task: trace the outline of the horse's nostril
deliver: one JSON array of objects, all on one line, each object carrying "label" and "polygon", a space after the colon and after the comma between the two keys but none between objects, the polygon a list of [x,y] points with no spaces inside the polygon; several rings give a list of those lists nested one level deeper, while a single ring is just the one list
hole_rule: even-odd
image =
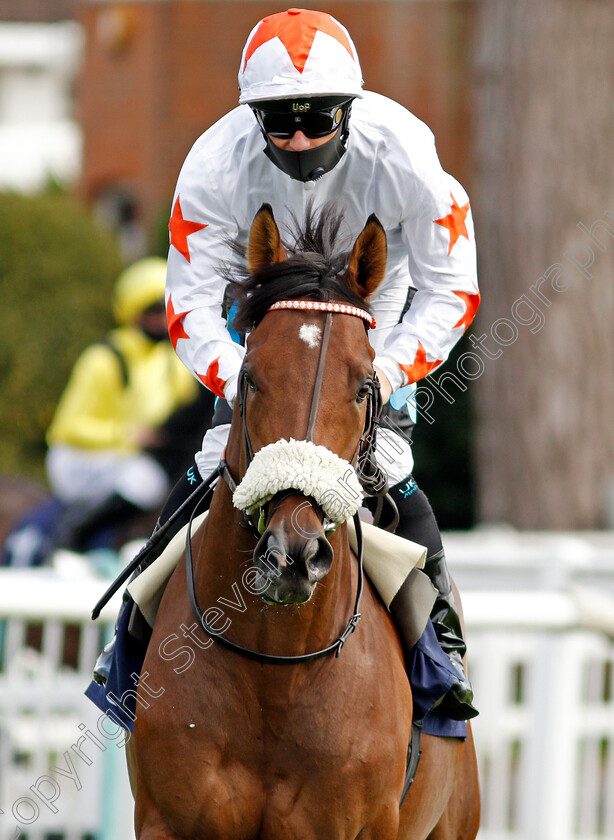
[{"label": "horse's nostril", "polygon": [[333,551],[329,542],[324,536],[305,540],[288,540],[288,536],[280,529],[269,529],[263,535],[255,549],[254,560],[264,579],[269,581],[270,587],[266,592],[270,594],[276,588],[276,600],[279,600],[279,592],[285,592],[284,599],[290,598],[299,601],[308,600],[314,587],[330,570],[333,559]]},{"label": "horse's nostril", "polygon": [[329,571],[332,564],[333,556],[333,550],[326,538],[322,537],[312,541],[309,547],[309,556],[306,556],[306,566],[313,580],[318,580],[325,576]]},{"label": "horse's nostril", "polygon": [[280,549],[276,546],[267,549],[267,558],[276,561],[283,569],[288,565],[287,560],[287,555]]}]

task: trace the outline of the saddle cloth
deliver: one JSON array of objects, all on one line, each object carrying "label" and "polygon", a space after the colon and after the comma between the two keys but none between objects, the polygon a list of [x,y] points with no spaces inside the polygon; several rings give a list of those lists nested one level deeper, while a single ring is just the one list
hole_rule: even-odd
[{"label": "saddle cloth", "polygon": [[[401,586],[413,569],[423,569],[426,557],[426,547],[362,522],[364,566],[365,572],[388,608]],[[186,542],[187,524],[171,540],[161,555],[143,572],[130,583],[127,588],[149,625],[153,628],[158,608],[167,583],[182,556]],[[415,623],[419,631],[416,640],[422,635],[435,599],[433,588],[425,575],[419,575],[420,584],[415,587],[414,607],[416,616]],[[350,544],[355,552],[357,545],[354,522],[350,519],[347,524]],[[192,535],[196,532],[207,516],[207,510],[192,522]]]}]

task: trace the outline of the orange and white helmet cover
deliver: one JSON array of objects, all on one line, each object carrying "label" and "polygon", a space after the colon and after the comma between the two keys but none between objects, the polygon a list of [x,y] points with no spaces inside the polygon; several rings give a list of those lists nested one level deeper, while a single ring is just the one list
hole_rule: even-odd
[{"label": "orange and white helmet cover", "polygon": [[269,16],[261,20],[250,33],[243,51],[238,77],[240,92],[239,104],[243,104],[274,99],[316,96],[336,96],[361,97],[363,81],[361,69],[356,49],[345,27],[329,14],[312,10],[292,8],[284,12]]}]

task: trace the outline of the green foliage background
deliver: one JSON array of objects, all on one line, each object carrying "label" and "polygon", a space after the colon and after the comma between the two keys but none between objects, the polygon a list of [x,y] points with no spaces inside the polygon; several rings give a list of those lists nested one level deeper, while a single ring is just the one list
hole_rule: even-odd
[{"label": "green foliage background", "polygon": [[34,196],[0,192],[0,286],[2,305],[0,309],[0,473],[44,480],[44,436],[55,406],[79,353],[90,343],[103,337],[112,324],[110,308],[112,287],[122,267],[118,243],[112,235],[101,227],[85,207],[69,196],[56,192]]}]

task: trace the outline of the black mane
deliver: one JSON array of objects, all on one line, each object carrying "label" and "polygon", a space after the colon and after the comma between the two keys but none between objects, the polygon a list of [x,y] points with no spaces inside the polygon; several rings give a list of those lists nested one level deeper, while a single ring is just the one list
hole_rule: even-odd
[{"label": "black mane", "polygon": [[[268,266],[254,274],[250,274],[247,268],[234,266],[225,271],[229,284],[227,292],[231,301],[236,302],[237,308],[233,314],[232,327],[240,332],[250,330],[258,324],[273,304],[283,299],[328,300],[338,300],[368,310],[368,305],[364,299],[349,289],[345,280],[351,250],[347,249],[337,251],[340,227],[343,221],[343,214],[331,201],[318,213],[309,206],[302,227],[295,216],[289,232],[293,239],[292,244],[283,243],[289,259]],[[245,264],[246,248],[233,243],[232,247]]]}]

